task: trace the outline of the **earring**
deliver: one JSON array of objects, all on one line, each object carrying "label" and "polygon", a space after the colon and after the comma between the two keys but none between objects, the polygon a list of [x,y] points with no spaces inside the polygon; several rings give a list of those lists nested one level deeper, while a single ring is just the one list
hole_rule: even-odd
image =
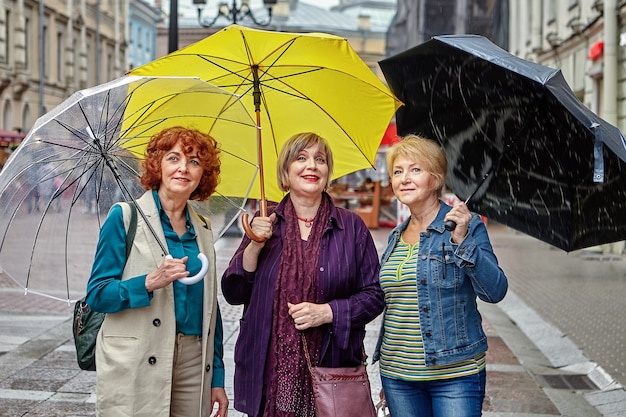
[{"label": "earring", "polygon": [[284,184],[282,186],[283,191],[287,192],[289,190],[289,186]]}]

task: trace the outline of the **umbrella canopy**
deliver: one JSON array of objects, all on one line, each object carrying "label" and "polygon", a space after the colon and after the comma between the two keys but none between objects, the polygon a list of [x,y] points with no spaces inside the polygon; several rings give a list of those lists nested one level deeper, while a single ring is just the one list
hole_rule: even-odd
[{"label": "umbrella canopy", "polygon": [[488,217],[567,251],[620,240],[626,237],[626,150],[624,138],[619,130],[596,115],[580,102],[565,81],[560,71],[515,57],[481,36],[461,35],[457,36],[439,36],[379,63],[391,89],[405,104],[396,114],[398,134],[416,133],[438,141],[444,149],[449,162],[447,185],[462,199],[470,197],[469,208]]},{"label": "umbrella canopy", "polygon": [[[186,77],[139,77],[129,76],[92,88],[77,92],[50,112],[38,119],[31,130],[0,173],[0,271],[6,274],[29,293],[34,293],[69,302],[83,296],[93,260],[100,227],[112,204],[138,197],[145,191],[140,183],[140,160],[151,135],[167,127],[178,126],[191,127],[209,133],[219,141],[226,141],[233,135],[255,135],[256,125],[236,96],[196,78]],[[208,202],[194,204],[198,211],[210,218],[216,238],[220,236],[238,216],[245,203],[245,199],[234,199],[215,193]],[[256,168],[248,163],[242,163],[240,170]]]},{"label": "umbrella canopy", "polygon": [[[233,24],[196,43],[131,71],[132,75],[188,75],[195,76],[241,96],[248,111],[256,113],[257,125],[261,127],[258,137],[236,139],[247,142],[248,152],[258,152],[253,155],[262,170],[249,197],[280,201],[284,195],[277,183],[275,172],[277,155],[285,141],[295,133],[314,132],[329,140],[335,161],[333,179],[373,165],[378,146],[395,111],[400,104],[381,81],[353,50],[345,39],[331,35],[318,33],[306,34],[256,30]],[[237,183],[244,174],[224,165],[222,180],[226,186],[223,192],[228,195],[238,195],[233,184],[233,192],[229,192],[231,182]],[[263,167],[271,169],[271,175],[263,176]],[[241,153],[247,159],[252,156],[247,153]]]}]

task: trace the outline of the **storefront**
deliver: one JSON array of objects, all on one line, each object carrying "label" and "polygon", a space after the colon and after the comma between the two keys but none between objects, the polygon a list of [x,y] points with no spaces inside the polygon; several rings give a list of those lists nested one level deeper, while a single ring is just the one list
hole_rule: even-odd
[{"label": "storefront", "polygon": [[21,133],[12,131],[0,130],[0,171],[4,165],[12,152],[21,142],[24,139],[25,135]]}]

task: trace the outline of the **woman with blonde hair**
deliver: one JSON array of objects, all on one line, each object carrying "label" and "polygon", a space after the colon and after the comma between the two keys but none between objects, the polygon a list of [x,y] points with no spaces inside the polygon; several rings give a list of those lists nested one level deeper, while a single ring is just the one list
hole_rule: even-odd
[{"label": "woman with blonde hair", "polygon": [[[384,396],[393,417],[480,417],[485,393],[487,338],[482,328],[482,319],[477,307],[477,298],[489,303],[496,303],[503,299],[508,287],[507,278],[499,266],[488,236],[486,227],[477,214],[471,213],[462,201],[450,207],[440,200],[448,164],[444,152],[435,141],[410,134],[400,142],[391,147],[386,156],[393,191],[398,200],[409,207],[410,217],[391,232],[381,263],[380,282],[385,295],[385,312],[374,360],[378,360]],[[455,221],[456,227],[451,232],[443,225],[447,221]]]}]

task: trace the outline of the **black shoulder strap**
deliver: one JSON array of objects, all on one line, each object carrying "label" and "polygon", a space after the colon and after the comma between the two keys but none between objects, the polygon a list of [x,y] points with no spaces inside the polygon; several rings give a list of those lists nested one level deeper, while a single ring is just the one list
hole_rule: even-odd
[{"label": "black shoulder strap", "polygon": [[128,203],[130,210],[130,214],[129,227],[126,233],[126,259],[128,259],[136,233],[137,225],[137,209],[135,201]]}]

